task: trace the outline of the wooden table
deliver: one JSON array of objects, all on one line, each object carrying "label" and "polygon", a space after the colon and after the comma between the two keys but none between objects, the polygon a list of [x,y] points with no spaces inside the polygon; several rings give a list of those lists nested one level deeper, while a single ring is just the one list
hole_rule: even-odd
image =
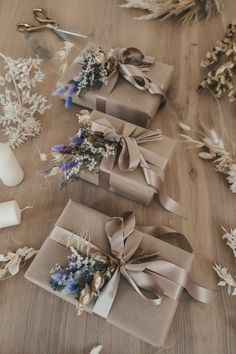
[{"label": "wooden table", "polygon": [[[54,106],[42,117],[43,132],[35,141],[41,152],[48,153],[52,144],[64,142],[76,129],[75,107],[65,111],[62,101],[51,96],[58,76],[59,63],[53,58],[60,45],[60,40],[50,31],[26,35],[17,32],[15,24],[22,21],[32,22],[32,7],[44,7],[63,25],[90,34],[92,39],[110,46],[131,46],[138,47],[148,54],[156,57],[159,61],[174,65],[175,71],[167,105],[153,121],[152,128],[161,127],[166,135],[176,137],[180,132],[177,122],[184,121],[196,128],[200,120],[204,122],[213,121],[223,134],[227,133],[234,141],[236,132],[235,106],[225,99],[221,100],[224,119],[220,114],[215,101],[211,96],[198,94],[195,89],[204,74],[199,65],[206,51],[212,47],[216,40],[222,37],[226,25],[236,11],[235,0],[228,0],[222,17],[217,17],[206,23],[196,23],[191,26],[181,26],[171,21],[136,22],[131,17],[141,12],[117,8],[118,1],[97,0],[0,0],[0,48],[5,55],[15,57],[39,56],[44,59],[43,68],[47,76],[44,84],[38,88]],[[168,192],[181,202],[188,212],[188,219],[184,220],[164,211],[158,203],[154,202],[147,208],[84,182],[76,183],[61,191],[59,187],[59,177],[52,177],[48,183],[35,172],[47,166],[40,161],[36,145],[31,141],[15,151],[25,171],[25,181],[17,187],[11,189],[0,184],[0,202],[15,199],[22,206],[33,205],[34,209],[25,211],[20,226],[0,230],[1,251],[13,250],[26,245],[39,248],[49,233],[69,198],[111,215],[116,215],[128,209],[135,211],[138,223],[149,224],[165,224],[186,234],[194,249],[195,259],[191,275],[203,285],[214,289],[218,280],[211,266],[217,262],[235,271],[235,261],[232,252],[221,238],[222,233],[221,226],[236,227],[236,196],[230,192],[223,176],[216,173],[212,164],[199,159],[194,150],[186,150],[180,144],[167,179]],[[129,335],[107,324],[101,319],[85,314],[78,320],[74,308],[24,279],[25,266],[16,277],[0,283],[0,354],[86,354],[97,343],[103,344],[103,354],[149,354],[158,353],[156,349]],[[186,294],[182,297],[164,349],[159,353],[178,354],[232,354],[236,352],[236,299],[228,296],[225,289],[219,289],[218,298],[207,307],[194,301]],[[86,42],[82,40],[75,39],[76,46],[81,49]]]}]

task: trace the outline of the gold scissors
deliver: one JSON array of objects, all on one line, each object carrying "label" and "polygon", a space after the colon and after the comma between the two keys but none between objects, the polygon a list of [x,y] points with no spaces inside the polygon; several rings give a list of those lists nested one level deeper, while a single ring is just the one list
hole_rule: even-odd
[{"label": "gold scissors", "polygon": [[34,8],[33,10],[33,14],[35,18],[39,23],[39,25],[32,25],[25,23],[21,23],[17,24],[17,27],[18,31],[23,32],[32,32],[45,29],[50,29],[54,31],[58,36],[64,40],[68,40],[67,39],[66,33],[67,34],[84,38],[88,38],[89,37],[77,31],[71,30],[61,26],[53,19],[49,18],[48,14],[46,10],[42,8]]}]

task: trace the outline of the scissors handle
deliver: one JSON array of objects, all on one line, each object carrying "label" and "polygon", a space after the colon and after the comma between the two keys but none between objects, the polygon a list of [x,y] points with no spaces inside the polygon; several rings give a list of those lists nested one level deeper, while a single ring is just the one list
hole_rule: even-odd
[{"label": "scissors handle", "polygon": [[17,30],[21,32],[32,32],[45,29],[47,28],[54,29],[56,28],[56,26],[52,24],[47,23],[39,25],[40,26],[33,26],[26,23],[19,23],[17,26]]},{"label": "scissors handle", "polygon": [[48,14],[46,10],[42,8],[34,8],[33,11],[34,16],[37,20],[39,22],[43,24],[49,23],[54,24],[56,21],[55,20],[48,17]]}]

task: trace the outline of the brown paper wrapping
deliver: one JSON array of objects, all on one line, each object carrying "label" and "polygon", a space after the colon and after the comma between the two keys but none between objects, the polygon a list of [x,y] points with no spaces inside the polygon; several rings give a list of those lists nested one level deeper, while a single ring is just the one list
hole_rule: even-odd
[{"label": "brown paper wrapping", "polygon": [[[160,306],[156,306],[146,301],[140,296],[135,291],[125,279],[121,277],[119,289],[111,310],[108,317],[107,321],[111,324],[149,343],[154,346],[159,347],[163,345],[179,302],[166,297],[165,296]],[[82,228],[86,227],[89,233],[93,235],[91,242],[105,252],[110,252],[109,244],[103,227],[110,217],[80,204],[78,204],[70,200],[58,220],[56,225],[69,231],[79,233]],[[56,263],[63,264],[67,263],[68,250],[60,245],[52,239],[53,233],[48,237],[25,274],[26,278],[41,287],[67,301],[73,304],[77,303],[73,297],[64,295],[59,292],[53,291],[48,282],[49,278],[49,273]],[[193,260],[193,254],[187,252],[168,243],[145,234],[140,246],[142,251],[160,251],[160,258],[172,262],[189,271]],[[91,313],[91,306],[85,310]],[[182,293],[182,287],[178,292]],[[141,231],[135,230],[137,234]],[[93,234],[96,229],[96,235]]]},{"label": "brown paper wrapping", "polygon": [[[124,79],[119,74],[119,79],[113,91],[107,96],[98,90],[91,90],[81,99],[75,94],[72,98],[74,103],[85,107],[91,109],[101,110],[101,108],[97,106],[96,101],[97,97],[101,97],[106,99],[106,113],[118,117],[135,124],[144,127],[148,127],[157,111],[161,103],[161,96],[156,94],[154,95],[138,89]],[[169,87],[173,72],[173,67],[169,65],[157,62],[155,62],[150,68],[150,70],[147,74],[157,85],[163,87],[167,91],[168,87]],[[63,86],[80,72],[81,68],[81,64],[76,63],[76,58],[75,60],[58,81],[57,86]],[[102,45],[90,42],[89,42],[80,54],[81,57],[87,49],[93,47],[98,47]],[[63,94],[61,97],[64,98]]]},{"label": "brown paper wrapping", "polygon": [[[109,190],[143,205],[149,205],[154,196],[156,192],[155,188],[152,186],[147,184],[142,169],[138,167],[135,171],[129,172],[122,172],[116,163],[112,171],[111,175],[110,186]],[[176,145],[176,141],[168,137],[164,136],[162,140],[143,143],[142,147],[146,148],[163,157],[165,160],[170,161],[172,155],[174,151]],[[94,111],[91,113],[92,121],[102,117],[107,119],[115,128],[118,133],[122,133],[122,128],[125,123],[121,120],[100,112]],[[82,171],[80,175],[82,179],[99,186],[98,178],[98,174],[92,173],[86,171]],[[165,172],[167,171],[168,163],[163,161],[162,167]],[[145,129],[137,127],[137,132]],[[130,122],[125,124],[131,124]]]}]

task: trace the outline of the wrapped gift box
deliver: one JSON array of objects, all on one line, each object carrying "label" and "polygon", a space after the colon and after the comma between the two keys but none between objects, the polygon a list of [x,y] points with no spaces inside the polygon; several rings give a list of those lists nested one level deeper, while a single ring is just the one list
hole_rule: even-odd
[{"label": "wrapped gift box", "polygon": [[[95,109],[122,119],[143,127],[148,127],[161,104],[163,98],[158,94],[150,94],[149,92],[140,90],[119,75],[118,81],[115,87],[111,93],[107,94],[101,90],[96,90],[94,89],[87,92],[85,96],[81,99],[75,93],[72,97],[74,103],[90,109]],[[149,78],[166,92],[167,92],[173,73],[173,67],[159,62],[154,62],[154,64],[150,66],[150,71],[146,74]],[[81,65],[76,57],[74,61],[63,74],[57,84],[58,87],[66,85],[69,81],[79,74],[81,70]],[[101,47],[101,45],[89,42],[79,55],[79,59],[89,49],[92,47]],[[98,98],[99,98],[106,103],[101,105],[98,102]],[[103,48],[107,51],[110,49]],[[65,98],[62,94],[61,98]]]},{"label": "wrapped gift box", "polygon": [[[70,200],[59,218],[54,228],[25,274],[26,278],[41,287],[67,301],[73,304],[77,304],[77,301],[72,296],[53,291],[49,283],[49,271],[58,263],[62,265],[67,263],[68,249],[56,241],[58,235],[63,235],[64,240],[71,235],[71,232],[79,234],[82,228],[84,231],[85,224],[88,234],[93,235],[91,242],[100,249],[106,253],[110,253],[110,246],[103,227],[110,217],[99,212],[77,203]],[[162,303],[158,306],[154,305],[141,297],[122,276],[119,287],[112,307],[107,319],[107,322],[157,347],[161,347],[164,342],[178,305],[178,301],[164,296]],[[139,247],[142,253],[145,249],[145,253],[158,251],[160,255],[159,258],[173,263],[189,271],[193,260],[193,254],[147,234],[142,233],[143,237]],[[140,237],[140,232],[135,228],[132,237]],[[178,299],[182,292],[182,287],[178,286]],[[91,312],[92,308],[90,304],[85,310]],[[96,235],[93,234],[96,229]]]},{"label": "wrapped gift box", "polygon": [[[158,196],[158,191],[152,186],[147,183],[141,167],[139,167],[134,171],[130,171],[124,172],[119,169],[117,162],[112,170],[110,178],[110,185],[109,190],[143,205],[149,205],[153,198]],[[140,145],[141,147],[149,150],[157,156],[159,161],[159,167],[151,166],[155,171],[155,168],[158,174],[161,170],[165,175],[170,161],[176,145],[176,140],[163,136],[162,140],[146,142]],[[104,118],[109,122],[110,122],[115,129],[117,133],[121,134],[125,124],[136,128],[135,132],[137,135],[141,132],[146,132],[146,129],[135,126],[132,124],[121,120],[100,112],[94,111],[90,114],[93,121],[94,121],[100,118]],[[80,177],[85,180],[96,185],[99,185],[99,179],[98,174],[85,171],[81,171]]]}]

